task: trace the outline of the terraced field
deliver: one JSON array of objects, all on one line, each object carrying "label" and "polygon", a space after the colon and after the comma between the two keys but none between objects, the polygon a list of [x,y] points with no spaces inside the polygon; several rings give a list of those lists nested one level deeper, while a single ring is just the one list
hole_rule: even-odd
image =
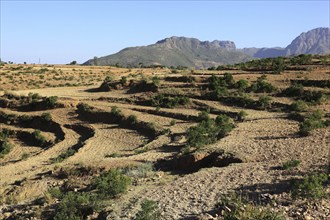
[{"label": "terraced field", "polygon": [[[141,203],[146,199],[156,201],[162,219],[222,219],[221,212],[216,207],[222,196],[235,192],[259,207],[267,207],[289,219],[330,219],[330,199],[325,197],[316,200],[292,199],[290,192],[293,180],[301,179],[312,172],[324,172],[329,162],[330,131],[329,127],[330,107],[329,94],[330,69],[329,56],[326,64],[320,64],[317,59],[309,65],[304,65],[296,70],[292,67],[279,74],[264,71],[232,69],[226,70],[183,70],[174,72],[169,69],[125,69],[109,67],[3,65],[0,70],[0,89],[5,90],[0,98],[0,140],[10,144],[10,150],[6,153],[1,147],[0,168],[0,219],[52,219],[61,199],[45,199],[50,188],[58,187],[64,191],[81,192],[91,191],[90,185],[95,177],[106,170],[117,168],[132,168],[126,174],[133,179],[127,192],[117,197],[103,201],[101,209],[80,217],[86,219],[132,219],[141,208]],[[188,134],[190,128],[198,126],[204,120],[217,121],[219,115],[227,115],[234,128],[223,135],[216,134],[216,140],[199,147],[193,144]],[[320,119],[323,124],[302,134],[302,122],[317,110],[323,111]],[[299,96],[284,93],[299,80],[305,83]],[[268,83],[277,88],[271,91],[257,91],[262,87],[252,88],[257,82]],[[283,163],[298,160],[300,165],[289,169],[283,169]],[[293,103],[304,99],[304,107],[294,111]],[[246,80],[247,87],[239,87],[238,80]],[[324,191],[330,192],[328,183],[324,183]],[[202,111],[209,119],[202,119]],[[43,82],[28,83],[37,79]],[[213,135],[207,132],[204,136]]]}]

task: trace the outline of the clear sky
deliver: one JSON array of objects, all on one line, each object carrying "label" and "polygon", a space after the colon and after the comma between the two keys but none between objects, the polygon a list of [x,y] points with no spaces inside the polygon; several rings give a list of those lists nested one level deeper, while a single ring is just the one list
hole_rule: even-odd
[{"label": "clear sky", "polygon": [[202,40],[233,40],[238,48],[249,47],[271,47],[278,46],[285,47],[296,37],[303,32],[319,27],[329,27],[330,0],[260,1],[162,1],[50,1],[27,1],[1,0],[1,52],[0,56],[3,61],[38,63],[40,57],[42,63],[55,64],[68,63],[74,60],[81,63],[95,56],[100,57],[114,53],[126,47],[152,44],[161,39],[172,36],[180,36],[193,37]]}]

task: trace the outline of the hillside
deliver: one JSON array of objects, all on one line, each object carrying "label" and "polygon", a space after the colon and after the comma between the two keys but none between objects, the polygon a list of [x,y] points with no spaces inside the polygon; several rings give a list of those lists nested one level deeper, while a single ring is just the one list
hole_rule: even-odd
[{"label": "hillside", "polygon": [[[329,219],[330,213],[330,74],[330,55],[301,55],[296,57],[254,60],[247,63],[230,66],[225,70],[175,70],[164,68],[121,68],[105,66],[51,65],[27,65],[5,64],[0,66],[0,163],[0,220],[27,219],[58,220],[71,219],[93,220],[108,219],[137,220],[141,213],[154,214],[152,219],[163,220],[189,219],[204,220],[253,219],[292,220]],[[274,63],[282,61],[281,71],[274,72]]]},{"label": "hillside", "polygon": [[[200,41],[194,38],[178,37],[172,37],[161,40],[154,44],[146,46],[126,48],[115,54],[103,57],[97,59],[96,65],[120,65],[118,66],[132,67],[156,65],[173,66],[180,66],[202,68],[206,68],[210,66],[235,63],[250,60],[249,56],[236,50],[235,43],[230,41]],[[84,63],[84,65],[94,65],[95,63],[93,59],[92,59]]]}]

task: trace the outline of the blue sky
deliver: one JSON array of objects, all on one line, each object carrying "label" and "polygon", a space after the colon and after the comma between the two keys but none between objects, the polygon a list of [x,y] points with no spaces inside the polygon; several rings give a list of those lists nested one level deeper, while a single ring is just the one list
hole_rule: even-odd
[{"label": "blue sky", "polygon": [[319,1],[315,0],[307,1],[220,1],[93,1],[19,1],[1,0],[1,59],[5,61],[37,63],[40,57],[42,63],[68,63],[75,60],[81,63],[95,56],[101,57],[117,52],[125,47],[147,45],[170,36],[180,36],[193,37],[202,40],[233,40],[238,48],[249,47],[271,47],[278,46],[285,47],[296,37],[302,33],[317,27],[329,27],[329,13],[330,4],[328,0]]}]

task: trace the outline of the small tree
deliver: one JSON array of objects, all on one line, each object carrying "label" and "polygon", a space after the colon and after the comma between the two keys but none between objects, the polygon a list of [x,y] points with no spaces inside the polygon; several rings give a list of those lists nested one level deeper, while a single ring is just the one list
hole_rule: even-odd
[{"label": "small tree", "polygon": [[135,220],[156,220],[160,219],[160,212],[159,212],[157,203],[151,200],[146,199],[142,202],[141,206],[141,210],[136,214]]}]

